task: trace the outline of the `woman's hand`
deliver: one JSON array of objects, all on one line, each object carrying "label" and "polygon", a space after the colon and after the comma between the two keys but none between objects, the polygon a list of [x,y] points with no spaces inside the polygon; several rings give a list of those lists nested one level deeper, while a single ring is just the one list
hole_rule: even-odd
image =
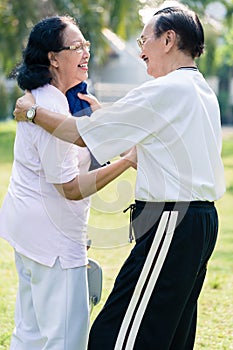
[{"label": "woman's hand", "polygon": [[35,100],[32,94],[28,91],[27,91],[24,93],[26,94],[21,97],[17,99],[15,107],[13,114],[15,118],[15,120],[20,121],[26,121],[26,112],[35,104]]},{"label": "woman's hand", "polygon": [[79,98],[84,100],[88,102],[89,103],[91,108],[93,112],[96,110],[101,108],[101,106],[99,102],[96,97],[90,94],[84,94],[78,93],[78,96]]}]

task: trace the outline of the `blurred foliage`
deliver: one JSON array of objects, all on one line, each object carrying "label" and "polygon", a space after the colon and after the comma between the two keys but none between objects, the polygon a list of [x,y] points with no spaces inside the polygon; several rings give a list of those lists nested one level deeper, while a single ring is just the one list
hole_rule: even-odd
[{"label": "blurred foliage", "polygon": [[[0,60],[2,72],[8,75],[17,63],[21,62],[21,54],[30,31],[34,24],[44,17],[56,14],[68,14],[74,17],[78,22],[85,37],[92,42],[92,63],[98,65],[106,61],[108,47],[100,31],[105,27],[110,28],[123,39],[125,40],[137,32],[142,25],[139,10],[146,6],[156,6],[163,1],[149,0],[147,1],[141,0],[40,0],[42,1],[32,0],[29,2],[26,0],[0,0]],[[206,43],[206,54],[201,61],[201,67],[205,74],[211,75],[218,71],[216,64],[218,38],[225,35],[224,28],[231,29],[233,5],[228,0],[220,1],[225,7],[226,11],[225,26],[223,26],[223,33],[217,32],[213,25],[205,23]],[[198,11],[203,20],[206,6],[215,1],[211,0],[194,1],[190,0],[184,0],[183,2]],[[226,47],[225,51],[231,52],[228,38],[222,40]]]},{"label": "blurred foliage", "polygon": [[0,55],[0,59],[1,65],[3,72],[9,73],[15,63],[17,63],[21,58],[21,51],[24,43],[25,37],[28,32],[28,30],[37,19],[38,9],[38,2],[33,0],[29,2],[26,0],[0,0]]},{"label": "blurred foliage", "polygon": [[1,110],[0,117],[0,122],[5,120],[9,118],[13,118],[13,110],[15,106],[15,103],[16,99],[22,95],[22,91],[15,82],[10,82],[12,83],[7,85],[5,81],[4,80],[0,80],[0,112]]},{"label": "blurred foliage", "polygon": [[0,83],[0,112],[1,110],[0,117],[0,121],[5,119],[8,115],[8,97],[7,90],[5,85],[1,80]]},{"label": "blurred foliage", "polygon": [[39,1],[35,0],[27,1],[29,0],[0,0],[0,60],[2,73],[9,74],[16,64],[20,63],[22,50],[25,47],[27,38],[34,24],[44,17],[59,14],[59,15],[68,14],[75,18],[78,22],[85,37],[92,42],[93,52],[92,58],[97,65],[103,62],[106,57],[106,44],[100,31],[105,27],[109,27],[124,39],[126,39],[141,27],[140,17],[138,13],[140,6],[140,1],[122,0],[44,0]]},{"label": "blurred foliage", "polygon": [[[69,14],[77,20],[84,35],[92,43],[90,69],[96,69],[100,65],[105,63],[108,58],[111,51],[109,46],[101,33],[102,29],[106,27],[111,29],[124,40],[126,40],[139,31],[142,26],[141,18],[139,14],[139,10],[148,7],[155,7],[164,1],[156,0],[39,0],[0,0],[0,75],[4,75],[8,76],[12,70],[21,60],[22,51],[26,44],[27,38],[34,24],[46,16]],[[186,4],[198,12],[205,29],[206,47],[205,53],[198,61],[198,65],[205,76],[211,76],[216,75],[219,80],[219,99],[224,121],[227,123],[233,123],[231,93],[231,87],[233,59],[233,52],[232,48],[233,40],[233,0],[227,0],[218,1],[214,0],[204,0],[200,1],[188,0],[183,0],[182,3]],[[206,14],[206,9],[213,3],[219,3],[225,10],[224,18],[218,20],[211,18]]]}]

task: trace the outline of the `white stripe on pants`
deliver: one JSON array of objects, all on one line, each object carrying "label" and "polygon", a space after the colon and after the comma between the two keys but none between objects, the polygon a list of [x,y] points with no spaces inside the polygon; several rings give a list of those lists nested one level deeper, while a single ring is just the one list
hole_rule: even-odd
[{"label": "white stripe on pants", "polygon": [[16,265],[19,277],[19,287],[16,301],[15,320],[15,329],[12,338],[10,350],[86,350],[89,324],[89,307],[86,266],[69,269],[62,269],[58,259],[52,268],[40,264],[22,255],[15,252]]},{"label": "white stripe on pants", "polygon": [[[162,216],[156,233],[152,244],[143,268],[136,286],[125,316],[120,329],[114,350],[120,350],[122,349],[129,350],[133,349],[136,338],[143,316],[159,275],[168,251],[174,232],[178,215],[178,212],[164,212]],[[151,269],[155,258],[157,259],[153,269]],[[164,234],[166,234],[164,239],[163,241]],[[137,310],[134,309],[137,305]]]}]

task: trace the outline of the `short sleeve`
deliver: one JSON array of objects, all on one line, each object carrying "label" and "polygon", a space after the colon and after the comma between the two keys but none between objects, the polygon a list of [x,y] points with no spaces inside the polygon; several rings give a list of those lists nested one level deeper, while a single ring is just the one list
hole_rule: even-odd
[{"label": "short sleeve", "polygon": [[134,89],[122,99],[115,103],[111,106],[103,108],[94,112],[90,118],[86,117],[77,118],[76,124],[79,132],[84,141],[99,162],[103,163],[112,158],[129,149],[147,137],[155,127],[155,121],[152,108],[148,101],[140,91],[139,89]]},{"label": "short sleeve", "polygon": [[70,181],[78,175],[79,171],[78,151],[78,147],[76,146],[60,140],[53,136],[43,131],[38,139],[37,145],[39,154],[41,161],[43,171],[47,182],[57,184],[66,183]]},{"label": "short sleeve", "polygon": [[[47,132],[38,126],[36,126],[34,136],[35,146],[39,155],[43,172],[47,182],[52,183],[65,183],[71,181],[79,172],[78,148],[77,146],[64,141],[60,140]],[[65,95],[59,90],[53,86],[48,84],[48,85],[32,91],[33,94],[36,100],[36,103],[45,108],[55,112],[59,112],[65,114],[69,114],[69,106]]]}]

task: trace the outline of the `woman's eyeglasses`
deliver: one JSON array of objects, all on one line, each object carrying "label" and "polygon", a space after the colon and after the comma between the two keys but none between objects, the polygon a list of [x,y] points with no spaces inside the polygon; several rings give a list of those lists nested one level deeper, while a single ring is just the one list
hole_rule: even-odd
[{"label": "woman's eyeglasses", "polygon": [[81,53],[85,50],[89,52],[90,50],[91,43],[88,41],[83,41],[85,42],[81,42],[76,45],[66,46],[62,47],[58,50],[57,51],[59,52],[65,50],[74,50],[79,53]]}]

